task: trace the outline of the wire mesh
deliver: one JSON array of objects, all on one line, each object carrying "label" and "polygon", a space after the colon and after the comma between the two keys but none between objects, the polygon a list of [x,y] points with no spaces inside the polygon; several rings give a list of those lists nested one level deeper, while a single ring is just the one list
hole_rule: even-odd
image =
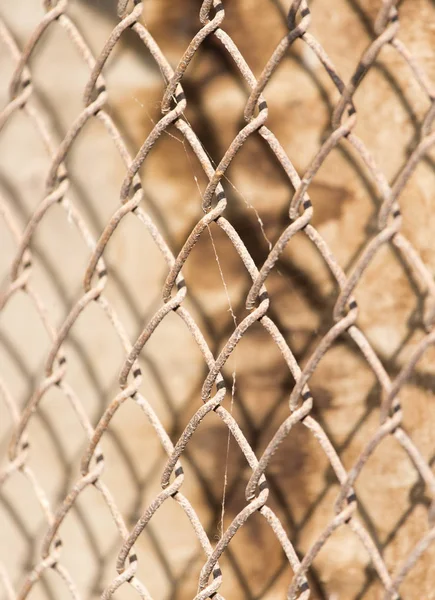
[{"label": "wire mesh", "polygon": [[[435,285],[429,264],[412,229],[413,200],[408,187],[423,163],[432,168],[434,89],[421,59],[402,41],[399,28],[407,3],[385,0],[368,15],[371,39],[360,54],[355,53],[344,78],[325,49],[338,13],[333,6],[322,43],[309,31],[319,3],[293,0],[286,15],[281,6],[270,1],[264,10],[276,12],[285,31],[255,75],[245,58],[247,41],[232,23],[231,6],[218,0],[205,0],[198,10],[185,10],[190,41],[181,56],[167,58],[147,22],[147,2],[117,2],[117,22],[95,51],[82,31],[81,6],[63,0],[44,2],[45,11],[25,39],[17,39],[6,17],[0,28],[2,51],[11,69],[0,127],[6,134],[20,118],[32,124],[41,145],[44,191],[31,208],[20,212],[11,190],[2,182],[1,213],[11,244],[5,253],[8,272],[0,304],[6,322],[22,320],[26,333],[26,311],[35,315],[48,341],[23,403],[8,369],[4,369],[0,393],[10,419],[7,454],[0,480],[6,490],[2,505],[7,519],[21,521],[27,495],[38,503],[45,523],[29,536],[38,541],[16,578],[5,563],[0,572],[5,599],[24,599],[39,590],[41,597],[142,597],[224,597],[351,598],[428,598],[434,573],[425,565],[426,576],[412,579],[416,566],[424,563],[435,535],[435,483],[429,446],[412,422],[412,400],[406,396],[411,422],[407,427],[400,398],[434,341]],[[393,177],[385,171],[383,157],[367,143],[358,116],[365,97],[357,94],[388,50],[405,75],[398,88],[413,85],[425,110],[416,120],[414,137]],[[332,99],[327,126],[314,144],[304,132],[317,117],[310,107],[297,142],[309,156],[303,168],[295,168],[289,144],[280,142],[282,111],[277,121],[273,118],[274,94],[283,97],[280,72],[297,43],[304,70],[321,69]],[[160,113],[136,148],[111,101],[110,62],[126,35],[134,50],[139,45],[164,85],[157,106]],[[111,278],[118,278],[109,256],[111,244],[127,219],[142,237],[152,240],[153,251],[137,260],[166,264],[159,301],[148,298],[136,333],[110,293]],[[195,113],[200,103],[195,99],[191,118],[187,111],[196,86],[188,77],[205,48],[219,56],[220,65],[244,90],[243,119],[221,149],[208,147],[212,137]],[[60,319],[35,274],[45,239],[37,236],[48,216],[60,207],[63,219],[86,250],[80,291]],[[74,149],[95,121],[124,166],[115,206],[107,206],[103,226],[94,225],[87,206],[75,198]],[[329,168],[330,157],[338,151],[351,158],[375,198],[375,217],[361,235],[354,200],[347,221],[331,231],[317,220],[318,175]],[[78,55],[87,75],[80,89],[81,109],[67,123],[56,127],[39,88],[35,58],[41,48],[58,43],[48,35],[54,29]],[[387,251],[394,255],[418,303],[400,361],[384,354],[371,333],[364,305],[384,308],[378,294],[401,296],[400,290],[389,291],[380,261]],[[157,476],[159,487],[146,480],[138,488],[136,511],[127,513],[121,504],[125,484],[103,478],[111,462],[107,439],[112,436],[127,461],[131,423],[114,431],[114,422],[125,406],[134,404],[147,437],[157,440],[166,458],[158,461],[157,444],[140,457]],[[182,209],[191,211],[179,234],[171,236],[171,221],[181,217],[170,210],[168,230],[159,215],[159,188],[154,193],[146,169],[164,136],[174,138],[174,146],[192,165],[197,196],[180,192]],[[91,328],[102,322],[117,338],[118,353],[109,361],[102,347],[88,349],[92,366],[99,364],[107,381],[113,369],[119,370],[115,392],[111,388],[91,416],[80,378],[69,377],[70,363],[88,352],[74,342],[74,333],[86,312]],[[235,211],[231,169],[252,140],[266,149],[282,187],[271,185],[266,203],[277,219],[269,227],[249,202]],[[104,510],[116,529],[114,565],[95,549],[99,568],[93,590],[85,589],[78,566],[67,555],[80,553],[80,546],[64,542],[63,532],[74,511],[93,526]],[[34,446],[43,445],[31,427],[51,393],[58,408],[49,427],[62,429],[59,437],[85,435],[75,455],[62,458],[70,470],[65,487],[54,494],[55,468],[42,473],[32,462]],[[238,408],[240,354],[251,351],[252,370],[245,379],[254,379],[263,343],[266,355],[279,354],[286,384],[270,383],[279,397],[268,414],[260,396]],[[297,279],[305,269],[316,271],[306,292],[320,316],[304,349],[285,319],[293,307],[279,290],[286,261],[292,263],[283,277]],[[393,471],[391,477],[381,473],[384,518],[395,511],[395,480],[411,494],[409,505],[384,539],[370,514],[371,502],[364,486],[375,454],[383,453],[384,469]],[[143,360],[165,322],[167,336],[156,350],[162,365],[162,387],[175,385],[175,426],[152,401]],[[237,308],[227,287],[223,296],[231,311],[226,326],[212,309],[214,324],[206,321],[218,294],[197,282],[216,261],[224,285],[230,262],[236,264]],[[177,346],[181,362],[186,333],[201,370],[201,384],[184,405],[179,399],[190,395],[183,373],[175,383],[170,346]],[[367,388],[367,411],[353,426],[348,440],[340,441],[339,414],[357,387]],[[363,575],[355,575],[356,589],[327,577],[337,557],[331,550],[318,562],[330,543],[342,533],[341,550]],[[195,539],[195,560],[188,561],[189,588],[171,566],[176,531]],[[157,592],[151,574],[140,566],[151,559],[138,546],[148,534],[173,586],[168,592]],[[211,418],[219,433],[213,464],[203,458],[204,436],[195,453],[195,441]],[[284,481],[299,469],[308,478],[320,475],[326,482],[314,495]],[[257,586],[268,566],[255,564],[255,553],[268,560],[268,537],[279,550],[274,576]],[[242,539],[243,568],[234,543],[260,514],[267,533]],[[188,271],[205,237],[213,246],[193,278]],[[329,378],[344,384],[337,406],[322,412],[325,393],[336,397]],[[406,531],[406,521],[416,508],[423,507],[426,524]],[[319,446],[313,464],[293,459],[300,444],[308,455],[313,441]],[[352,260],[344,260],[340,244],[360,236]],[[291,496],[300,494],[307,513],[292,517]],[[170,31],[171,5],[152,8]],[[223,129],[220,103],[212,107],[211,128]],[[80,501],[91,487],[99,494],[93,505],[81,506]],[[198,480],[205,498],[201,504],[192,493],[190,478]],[[432,417],[426,397],[418,409],[429,428]],[[408,460],[406,469],[386,441],[392,439]],[[303,532],[320,505],[323,511],[301,543]],[[400,125],[393,124],[391,135],[380,116],[379,128],[398,140]],[[340,348],[346,346],[358,367],[341,359]],[[143,298],[151,284],[136,281],[132,284]],[[259,242],[248,238],[255,227],[267,252],[258,252]],[[372,289],[360,295],[369,273],[375,274]],[[19,484],[11,501],[6,486],[19,477]],[[171,504],[173,517],[158,521],[158,514]],[[88,170],[101,159],[94,149],[88,157]],[[7,311],[20,295],[27,300],[12,313]],[[357,451],[346,453],[353,436],[359,437]],[[23,157],[18,173],[18,180],[30,165]],[[225,587],[225,578],[237,578],[239,587]],[[352,557],[350,538],[356,540],[358,557]],[[31,330],[27,330],[27,352],[32,353]],[[13,348],[4,337],[5,352],[13,356]],[[417,27],[424,29],[423,17],[416,12]],[[339,170],[330,175],[339,183],[344,174]],[[47,573],[55,574],[57,588],[47,578]],[[266,26],[257,34],[272,37]],[[337,204],[336,191],[326,201]],[[202,505],[212,505],[212,519]],[[394,545],[403,529],[406,539]]]}]

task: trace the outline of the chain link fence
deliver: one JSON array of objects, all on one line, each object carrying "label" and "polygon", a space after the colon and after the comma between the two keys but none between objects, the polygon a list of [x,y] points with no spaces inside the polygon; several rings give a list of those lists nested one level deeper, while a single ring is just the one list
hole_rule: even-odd
[{"label": "chain link fence", "polygon": [[435,513],[433,373],[435,302],[433,235],[434,56],[435,7],[432,2],[311,2],[192,2],[76,3],[65,0],[14,4],[2,0],[0,29],[2,82],[0,202],[2,225],[2,413],[1,580],[3,598],[300,598],[433,598]]}]

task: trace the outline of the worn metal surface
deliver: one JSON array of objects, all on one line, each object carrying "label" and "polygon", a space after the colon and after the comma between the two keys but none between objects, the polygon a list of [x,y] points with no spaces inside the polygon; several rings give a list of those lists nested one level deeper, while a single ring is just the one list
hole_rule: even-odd
[{"label": "worn metal surface", "polygon": [[289,7],[272,1],[115,3],[3,2],[1,34],[2,104],[0,142],[2,312],[1,317],[2,422],[1,579],[5,598],[374,598],[432,598],[435,579],[434,539],[433,326],[435,312],[432,132],[435,8],[430,0],[358,3],[354,0],[296,1]]}]

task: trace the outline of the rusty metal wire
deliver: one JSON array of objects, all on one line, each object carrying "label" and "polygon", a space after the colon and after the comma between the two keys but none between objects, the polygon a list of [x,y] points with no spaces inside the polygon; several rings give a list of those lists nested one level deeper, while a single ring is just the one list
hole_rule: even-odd
[{"label": "rusty metal wire", "polygon": [[[51,341],[44,373],[21,413],[4,383],[0,384],[1,395],[14,423],[7,461],[0,476],[2,483],[20,471],[29,481],[46,517],[46,530],[39,558],[16,593],[5,570],[0,570],[0,577],[8,598],[25,599],[48,568],[54,571],[63,581],[72,598],[82,597],[71,575],[62,564],[62,542],[58,529],[84,490],[93,484],[107,505],[120,535],[116,572],[101,597],[108,600],[122,586],[130,584],[141,598],[151,598],[145,583],[136,576],[138,563],[133,545],[165,502],[176,502],[187,516],[205,554],[195,600],[217,597],[224,575],[218,564],[237,532],[257,511],[264,517],[282,548],[294,574],[287,591],[288,599],[307,600],[311,595],[308,577],[314,559],[336,529],[348,527],[360,539],[385,591],[385,598],[399,598],[400,584],[435,538],[435,477],[428,463],[403,427],[399,393],[427,348],[435,342],[435,281],[414,247],[402,232],[400,197],[411,175],[435,141],[432,125],[435,115],[435,89],[413,55],[397,36],[399,28],[397,0],[384,0],[375,23],[376,35],[361,57],[348,83],[343,81],[324,49],[309,32],[311,13],[306,0],[293,0],[288,15],[288,30],[257,79],[231,37],[225,31],[225,4],[219,0],[203,0],[199,15],[201,26],[174,69],[141,19],[146,3],[118,1],[118,22],[98,56],[94,56],[68,11],[69,0],[45,1],[45,16],[21,49],[7,25],[1,22],[0,41],[14,65],[9,101],[0,114],[0,130],[22,110],[40,136],[50,160],[44,196],[23,231],[17,223],[5,197],[1,199],[1,214],[16,242],[16,254],[11,262],[9,280],[1,299],[2,309],[19,290],[28,295]],[[407,556],[403,556],[394,573],[388,571],[380,550],[358,514],[358,500],[353,487],[371,455],[386,436],[393,436],[406,452],[431,496],[427,531]],[[421,126],[419,142],[391,185],[362,140],[354,133],[359,111],[353,96],[385,45],[390,45],[407,65],[431,106]],[[276,136],[267,125],[269,110],[263,93],[294,41],[298,39],[305,43],[321,62],[340,95],[331,119],[329,133],[304,173],[299,174]],[[272,457],[297,423],[302,423],[319,443],[332,468],[340,489],[335,505],[335,515],[301,559],[278,516],[268,504],[267,468]],[[310,392],[310,378],[332,344],[343,334],[349,337],[374,374],[382,391],[379,425],[350,470],[346,470],[327,434],[311,413],[317,399]],[[358,307],[353,294],[368,267],[386,243],[395,247],[426,298],[422,326],[427,333],[393,381],[358,324]],[[289,398],[289,412],[261,456],[257,457],[233,415],[221,405],[228,392],[222,371],[244,334],[258,321],[281,352],[295,383]],[[333,312],[333,323],[302,368],[268,310],[274,299],[267,294],[267,280],[288,244],[297,233],[304,235],[323,259],[340,289]],[[359,156],[376,187],[380,203],[376,232],[367,242],[350,272],[346,274],[311,220],[316,209],[309,198],[310,183],[338,143],[348,145]],[[236,155],[250,136],[260,136],[275,156],[294,193],[289,208],[289,221],[262,265],[257,266],[241,238],[226,216],[227,202],[225,175]],[[251,472],[245,495],[246,503],[214,545],[192,505],[182,491],[184,481],[183,454],[203,419],[213,411],[222,419],[244,456]],[[247,316],[237,324],[217,357],[213,355],[197,322],[182,303],[189,293],[181,270],[194,247],[211,223],[215,223],[229,239],[253,282],[246,299]],[[172,312],[180,318],[198,346],[208,370],[197,409],[178,440],[171,440],[150,403],[141,394],[142,373],[137,360],[158,326]],[[171,125],[176,127],[196,157],[209,182],[202,197],[203,215],[176,256],[143,206],[143,190],[139,172],[157,140]],[[154,429],[167,456],[159,493],[129,531],[108,487],[100,479],[106,462],[100,443],[118,409],[125,402],[136,402]],[[203,42],[212,35],[238,70],[247,94],[243,125],[215,168],[199,139],[184,115],[189,99],[183,89],[183,77]],[[103,260],[106,247],[118,225],[131,212],[151,235],[168,268],[160,306],[134,342],[129,340],[121,319],[104,294],[110,271]],[[161,116],[135,156],[131,154],[108,110],[109,94],[104,78],[105,65],[127,27],[139,38],[160,70],[166,86],[161,102]],[[126,356],[119,375],[119,391],[93,427],[73,387],[64,380],[69,364],[63,347],[70,331],[82,312],[93,302],[103,311],[122,344]],[[44,299],[32,285],[32,240],[40,222],[55,203],[63,207],[91,253],[83,279],[83,292],[60,327],[54,329]],[[52,507],[28,462],[30,445],[29,424],[47,390],[56,385],[73,409],[89,441],[82,455],[80,477],[59,506]],[[69,196],[69,176],[65,158],[88,121],[98,118],[125,164],[125,176],[120,192],[119,205],[98,239],[94,239],[82,215]],[[39,93],[32,80],[31,58],[48,28],[59,25],[89,70],[89,78],[83,93],[83,109],[60,142],[54,140],[35,101]]]}]

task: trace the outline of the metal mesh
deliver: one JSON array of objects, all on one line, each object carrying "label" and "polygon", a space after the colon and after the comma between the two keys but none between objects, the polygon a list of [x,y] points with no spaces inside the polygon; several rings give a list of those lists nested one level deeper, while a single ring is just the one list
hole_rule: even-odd
[{"label": "metal mesh", "polygon": [[[5,567],[0,573],[6,599],[32,597],[33,590],[51,570],[64,583],[60,597],[80,598],[86,596],[63,559],[62,527],[89,487],[96,488],[118,531],[116,568],[104,583],[101,598],[122,597],[129,585],[140,598],[152,598],[148,583],[139,573],[140,563],[135,545],[146,534],[163,504],[177,503],[202,549],[195,599],[220,598],[226,574],[222,561],[230,554],[234,537],[259,513],[275,537],[291,570],[281,597],[294,598],[324,597],[315,581],[315,559],[337,532],[347,528],[358,540],[372,571],[368,581],[377,582],[384,598],[399,598],[399,589],[435,539],[435,478],[427,457],[419,451],[419,437],[405,429],[400,394],[434,340],[435,292],[434,278],[406,232],[400,208],[408,182],[435,142],[435,134],[431,132],[435,111],[433,86],[417,59],[400,38],[398,0],[384,0],[375,18],[373,39],[353,66],[353,72],[343,80],[321,43],[310,33],[311,11],[306,0],[294,0],[286,16],[288,30],[256,78],[233,38],[225,30],[225,4],[218,0],[205,0],[200,8],[197,30],[175,69],[146,26],[146,3],[118,1],[118,21],[104,44],[94,53],[77,25],[68,0],[45,1],[45,13],[29,38],[18,42],[8,22],[1,22],[1,44],[13,67],[9,85],[9,98],[0,115],[1,128],[7,128],[21,113],[33,124],[49,158],[44,194],[24,226],[6,192],[1,196],[1,215],[15,245],[1,301],[3,312],[18,294],[25,294],[50,340],[46,358],[24,406],[19,405],[5,382],[1,384],[1,398],[11,417],[10,441],[0,481],[3,485],[20,475],[25,477],[46,519],[41,543],[21,582],[12,581]],[[418,127],[418,138],[391,184],[357,130],[359,103],[353,99],[367,74],[376,68],[378,56],[389,45],[430,106]],[[272,111],[267,104],[268,89],[295,42],[305,45],[321,64],[337,93],[326,135],[303,173],[296,170],[290,156],[268,124]],[[424,504],[428,522],[426,529],[409,539],[406,549],[387,565],[375,530],[359,501],[358,479],[381,444],[390,435],[407,454],[431,501]],[[374,375],[379,419],[376,427],[365,438],[357,456],[345,464],[337,440],[316,413],[316,394],[309,384],[328,351],[344,337]],[[233,396],[230,379],[224,372],[244,337],[259,323],[278,349],[292,378],[287,415],[262,447],[255,445],[231,407],[222,406]],[[350,268],[345,268],[315,224],[316,202],[309,197],[314,178],[337,146],[356,156],[377,197],[376,227],[369,231]],[[275,492],[267,472],[275,454],[300,425],[318,442],[329,465],[329,488],[337,491],[328,519],[302,553],[281,512],[270,499]],[[386,246],[396,252],[421,304],[415,328],[423,332],[400,369],[393,370],[371,344],[359,320],[358,288],[365,274]],[[230,218],[228,171],[240,151],[251,138],[260,138],[272,153],[291,194],[286,223],[278,232],[265,260],[259,261],[245,243],[242,228]],[[168,456],[165,466],[158,465],[161,487],[131,524],[102,478],[108,462],[102,447],[113,419],[124,403],[136,403]],[[160,325],[174,313],[192,337],[206,366],[201,392],[197,394],[180,434],[168,433],[144,387],[141,357]],[[303,235],[308,257],[314,248],[337,286],[332,314],[325,318],[322,333],[303,358],[292,347],[292,340],[273,312],[275,293],[268,293],[268,281],[277,271],[287,248]],[[221,347],[215,347],[188,301],[190,288],[182,273],[201,237],[211,234],[212,225],[230,242],[250,279],[250,288],[244,299],[246,311],[236,318]],[[250,473],[243,502],[215,540],[207,518],[189,498],[187,465],[191,441],[214,412],[243,456]],[[170,132],[179,139],[208,179],[201,192],[203,213],[177,251],[156,219],[147,212],[142,172],[161,135]],[[168,267],[160,301],[136,337],[132,337],[106,291],[112,273],[105,254],[117,229],[131,214],[153,241]],[[207,138],[199,137],[185,115],[190,95],[183,85],[192,61],[212,39],[230,69],[234,69],[245,90],[244,121],[215,166],[208,153]],[[128,29],[160,71],[165,87],[159,106],[161,115],[134,156],[125,135],[110,109],[111,86],[104,81],[107,64]],[[80,292],[63,322],[55,325],[43,294],[33,282],[34,239],[43,221],[56,205],[61,207],[70,226],[75,228],[89,252]],[[77,322],[94,304],[102,311],[124,349],[116,393],[94,419],[90,418],[83,401],[68,377],[69,357],[66,345]],[[104,129],[108,144],[113,144],[126,167],[118,206],[96,237],[86,216],[70,194],[69,153],[90,122],[97,120]],[[31,423],[52,388],[62,395],[58,402],[70,406],[88,441],[81,449],[75,481],[54,506],[31,464],[32,444]],[[88,72],[81,113],[71,120],[63,138],[57,138],[38,99],[38,85],[32,80],[33,58],[48,31],[56,27],[79,54]],[[245,553],[255,554],[259,542],[246,542]],[[229,458],[224,437],[219,451],[222,462]],[[417,588],[411,598],[423,597]],[[170,366],[163,377],[171,378]]]}]

